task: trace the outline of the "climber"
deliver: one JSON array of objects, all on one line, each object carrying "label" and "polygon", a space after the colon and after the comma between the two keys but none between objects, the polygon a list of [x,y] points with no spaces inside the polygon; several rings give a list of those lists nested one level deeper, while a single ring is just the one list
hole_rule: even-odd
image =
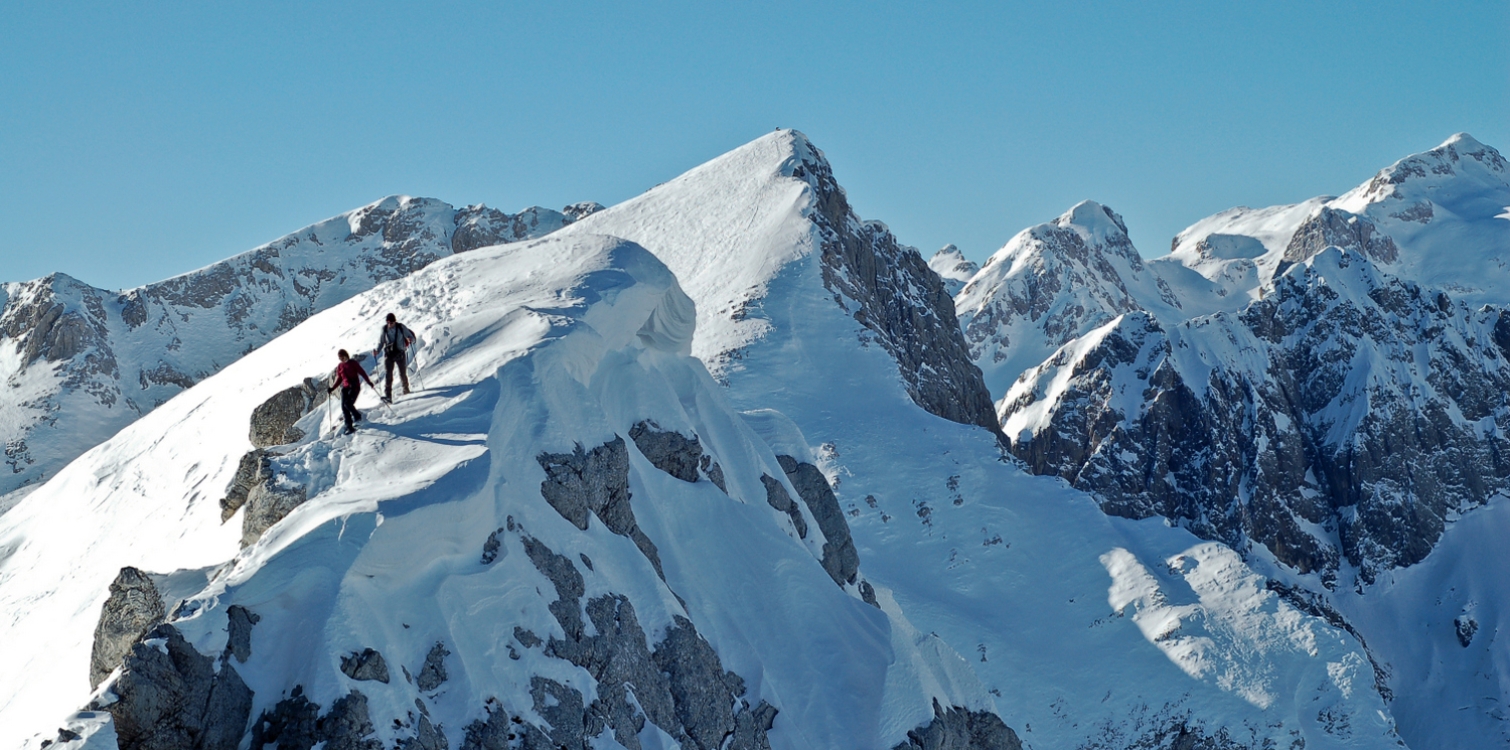
[{"label": "climber", "polygon": [[376,386],[359,363],[352,359],[346,350],[342,349],[337,353],[340,361],[332,376],[332,382],[327,392],[332,394],[338,385],[342,390],[341,400],[342,412],[346,426],[345,433],[350,434],[355,431],[354,423],[362,420],[362,414],[356,410],[355,403],[361,387],[361,381],[365,381],[375,390]]},{"label": "climber", "polygon": [[385,383],[386,389],[383,401],[391,403],[394,368],[396,364],[400,374],[404,394],[410,394],[407,369],[407,349],[416,339],[411,330],[397,322],[394,313],[388,313],[382,330],[378,347],[374,352],[375,359],[381,351],[384,358],[386,378]]}]

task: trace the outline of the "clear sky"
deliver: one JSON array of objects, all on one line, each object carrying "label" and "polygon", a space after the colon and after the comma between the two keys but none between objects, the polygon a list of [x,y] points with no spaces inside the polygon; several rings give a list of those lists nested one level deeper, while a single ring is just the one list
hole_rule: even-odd
[{"label": "clear sky", "polygon": [[580,201],[619,202],[779,126],[801,129],[827,154],[860,215],[884,221],[926,255],[949,241],[980,261],[1025,226],[1052,219],[1082,198],[1098,200],[1121,212],[1145,257],[1166,253],[1173,234],[1201,217],[1235,205],[1271,205],[1345,191],[1400,157],[1433,147],[1459,130],[1510,153],[1510,2],[925,2],[639,2],[635,3],[227,2],[8,3],[0,34],[0,280],[25,280],[59,270],[105,288],[130,287],[200,267],[386,195],[400,193],[514,209]]}]

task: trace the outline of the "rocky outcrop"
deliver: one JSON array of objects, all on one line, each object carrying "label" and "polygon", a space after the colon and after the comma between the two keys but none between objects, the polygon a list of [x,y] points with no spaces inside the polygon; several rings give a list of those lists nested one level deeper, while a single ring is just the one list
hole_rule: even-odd
[{"label": "rocky outcrop", "polygon": [[956,320],[954,302],[941,279],[915,249],[901,244],[883,223],[862,221],[855,215],[824,156],[810,145],[793,174],[813,186],[816,207],[811,217],[820,234],[824,285],[843,307],[847,298],[859,306],[850,312],[857,321],[875,334],[875,340],[896,360],[901,377],[912,400],[928,412],[955,422],[978,425],[997,433],[990,395],[973,361]]},{"label": "rocky outcrop", "polygon": [[696,435],[689,438],[674,431],[664,431],[655,422],[647,420],[636,423],[630,430],[630,436],[639,451],[657,468],[683,481],[694,483],[698,481],[700,472],[722,490],[726,491],[722,469],[712,457],[704,453],[700,441]]},{"label": "rocky outcrop", "polygon": [[274,454],[264,449],[253,449],[242,456],[232,480],[227,488],[225,497],[220,500],[222,522],[229,520],[245,503],[252,488],[260,485],[273,476],[271,460]]},{"label": "rocky outcrop", "polygon": [[243,531],[241,544],[244,548],[254,543],[270,528],[307,500],[305,487],[283,483],[281,475],[275,476],[254,486],[248,494],[243,514]]},{"label": "rocky outcrop", "polygon": [[121,569],[116,578],[109,586],[109,596],[103,606],[94,636],[89,675],[91,688],[98,687],[123,660],[143,634],[164,620],[166,614],[164,604],[151,578],[137,568],[127,567]]},{"label": "rocky outcrop", "polygon": [[376,730],[370,718],[366,696],[356,689],[333,702],[329,711],[322,714],[319,706],[305,697],[302,686],[296,686],[288,698],[281,700],[271,709],[264,711],[252,726],[250,747],[259,750],[271,745],[281,748],[309,749],[323,742],[324,750],[382,750],[383,745],[374,735]]},{"label": "rocky outcrop", "polygon": [[390,678],[386,662],[380,652],[370,648],[365,648],[359,652],[352,652],[348,655],[341,657],[340,670],[349,678],[356,681],[376,681],[387,684]]},{"label": "rocky outcrop", "polygon": [[808,528],[800,509],[780,481],[766,474],[762,474],[761,480],[766,490],[766,498],[769,505],[778,511],[787,514],[799,538],[806,539]]},{"label": "rocky outcrop", "polygon": [[1322,207],[1302,223],[1291,238],[1274,273],[1277,278],[1290,266],[1305,261],[1330,247],[1358,252],[1379,263],[1392,263],[1399,259],[1399,250],[1392,238],[1378,230],[1368,218],[1330,207]]},{"label": "rocky outcrop", "polygon": [[892,750],[1022,750],[1022,744],[1016,733],[995,714],[987,711],[974,711],[954,706],[944,709],[935,698],[933,705],[935,716],[929,723],[908,732],[907,741],[897,744]]},{"label": "rocky outcrop", "polygon": [[445,665],[445,657],[450,656],[450,651],[440,642],[436,642],[428,653],[424,662],[418,671],[416,679],[416,684],[422,692],[430,692],[435,690],[449,678]]},{"label": "rocky outcrop", "polygon": [[1510,362],[1495,341],[1501,313],[1493,308],[1472,310],[1447,296],[1379,273],[1365,254],[1333,248],[1290,270],[1267,294],[1240,314],[1195,319],[1168,330],[1145,314],[1131,314],[1063,350],[1024,378],[1001,402],[1001,415],[1014,452],[1036,473],[1056,474],[1097,496],[1108,513],[1131,517],[1165,516],[1201,535],[1243,550],[1250,539],[1301,573],[1317,572],[1330,586],[1345,558],[1367,584],[1383,569],[1414,564],[1431,552],[1449,515],[1474,507],[1510,485],[1510,418],[1501,396],[1510,386]]},{"label": "rocky outcrop", "polygon": [[[531,690],[535,710],[549,722],[549,732],[526,724],[517,732],[526,738],[525,746],[548,739],[551,747],[585,748],[586,739],[606,728],[613,730],[615,740],[630,750],[640,750],[639,735],[647,719],[686,747],[702,750],[769,747],[765,736],[777,711],[762,700],[756,707],[741,699],[746,691],[744,679],[723,669],[716,653],[686,617],[676,616],[663,641],[652,649],[627,596],[607,594],[588,600],[584,609],[585,581],[573,562],[530,536],[521,540],[532,563],[554,586],[557,599],[547,606],[563,630],[563,637],[551,637],[546,644],[546,654],[586,669],[596,682],[597,699],[587,703],[579,691],[539,676],[532,679]],[[478,721],[467,728],[468,747],[495,747],[505,725],[492,708],[487,721]]]},{"label": "rocky outcrop", "polygon": [[937,251],[928,261],[929,267],[937,273],[951,296],[958,294],[964,286],[980,269],[979,264],[965,258],[955,245],[949,244]]},{"label": "rocky outcrop", "polygon": [[[777,457],[782,469],[812,515],[824,537],[822,566],[840,587],[855,582],[859,565],[858,555],[846,520],[831,487],[820,470],[812,464],[797,461],[791,456],[782,455]],[[767,485],[768,495],[771,488]]]},{"label": "rocky outcrop", "polygon": [[232,605],[227,608],[228,624],[228,639],[222,661],[232,656],[240,663],[245,663],[251,656],[251,633],[254,625],[260,621],[261,617],[240,605]]},{"label": "rocky outcrop", "polygon": [[548,476],[541,484],[541,494],[556,511],[583,531],[587,529],[590,515],[595,516],[612,532],[631,539],[651,563],[659,575],[663,576],[658,550],[636,523],[630,503],[631,497],[628,484],[628,455],[625,441],[617,436],[611,441],[586,452],[579,443],[570,454],[541,453],[536,459]]},{"label": "rocky outcrop", "polygon": [[1453,619],[1454,632],[1461,646],[1466,648],[1470,646],[1479,627],[1478,623],[1472,615],[1466,612]]},{"label": "rocky outcrop", "polygon": [[255,408],[251,416],[250,441],[257,449],[297,442],[305,435],[293,424],[324,403],[330,394],[315,378],[306,378],[301,384],[285,389]]},{"label": "rocky outcrop", "polygon": [[251,712],[253,695],[232,666],[223,662],[216,671],[213,659],[196,651],[171,624],[159,624],[131,648],[121,675],[111,686],[116,700],[106,707],[112,718],[121,750],[236,750],[240,744]]}]

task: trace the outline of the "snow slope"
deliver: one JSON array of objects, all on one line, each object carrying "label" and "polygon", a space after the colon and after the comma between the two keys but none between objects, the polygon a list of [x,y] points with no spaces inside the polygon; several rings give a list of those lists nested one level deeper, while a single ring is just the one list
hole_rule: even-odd
[{"label": "snow slope", "polygon": [[[215,679],[245,682],[256,739],[311,704],[329,727],[351,719],[353,688],[371,725],[340,737],[464,746],[496,724],[555,746],[597,735],[593,747],[714,747],[763,735],[774,707],[773,747],[893,746],[935,719],[935,704],[988,712],[994,703],[961,657],[910,626],[896,606],[862,602],[863,575],[837,583],[821,562],[837,541],[813,507],[777,510],[769,499],[773,481],[794,499],[800,493],[771,446],[802,464],[812,457],[799,431],[772,413],[747,425],[698,361],[690,357],[695,309],[666,268],[644,249],[619,239],[578,233],[448,258],[321,313],[173,400],[76,461],[0,520],[0,600],[14,616],[0,626],[0,744],[13,746],[86,702],[89,641],[108,584],[120,566],[204,572],[179,605],[168,601],[173,627],[205,658],[223,653]],[[330,365],[332,347],[359,339],[386,310],[398,310],[425,336],[418,359],[427,389],[387,410],[365,402],[367,425],[353,436],[324,437],[331,415],[321,407],[300,420],[307,436],[276,451],[277,483],[302,487],[309,498],[243,550],[237,524],[222,524],[218,498],[248,446],[239,429],[259,402]],[[629,498],[571,521],[570,494],[552,497],[548,461],[621,445]],[[691,481],[669,474],[634,430],[648,419],[660,430],[695,436],[714,462],[696,469]],[[156,649],[178,648],[170,636],[154,636],[136,648],[136,669],[116,674],[97,702],[130,716]],[[371,648],[386,658],[386,681],[358,681],[342,670],[342,659]],[[70,726],[106,741],[99,709],[73,716]],[[235,606],[256,617],[247,640],[237,641]]]},{"label": "snow slope", "polygon": [[[721,371],[731,401],[755,418],[772,408],[789,417],[818,449],[818,458],[848,516],[867,579],[915,625],[969,660],[1008,722],[1031,747],[1121,747],[1203,741],[1226,747],[1288,746],[1302,738],[1308,747],[1394,747],[1392,719],[1376,691],[1366,656],[1354,638],[1280,600],[1230,551],[1159,523],[1108,518],[1088,496],[1051,479],[1032,477],[1000,453],[990,432],[940,418],[919,407],[888,348],[875,343],[876,332],[852,314],[863,302],[835,291],[821,252],[825,184],[807,178],[829,170],[820,153],[799,132],[778,131],[563,232],[590,231],[621,235],[651,248],[683,281],[700,310],[693,352],[713,355],[739,347]],[[754,216],[765,234],[731,233]]]},{"label": "snow slope", "polygon": [[96,288],[60,273],[30,282],[0,284],[0,380],[6,384],[6,397],[0,405],[0,437],[5,443],[5,469],[0,471],[0,512],[8,494],[47,479],[75,457],[199,381],[314,314],[387,280],[404,276],[440,258],[486,245],[540,236],[596,209],[596,203],[568,207],[571,216],[537,206],[512,215],[480,205],[457,209],[437,200],[393,196],[300,230],[248,252],[174,278],[119,293]]}]

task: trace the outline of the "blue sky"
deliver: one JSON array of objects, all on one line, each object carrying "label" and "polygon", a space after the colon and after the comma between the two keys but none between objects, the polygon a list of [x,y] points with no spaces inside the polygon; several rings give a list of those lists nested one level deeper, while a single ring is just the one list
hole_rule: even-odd
[{"label": "blue sky", "polygon": [[59,270],[105,288],[130,287],[202,266],[388,194],[400,193],[514,209],[587,200],[616,203],[779,126],[803,129],[827,154],[860,215],[883,221],[927,254],[949,241],[982,260],[1023,227],[1052,219],[1080,199],[1096,199],[1121,212],[1145,257],[1166,253],[1173,234],[1195,220],[1234,205],[1270,205],[1345,191],[1400,157],[1430,148],[1460,130],[1510,152],[1510,2],[896,3],[789,2],[651,3],[32,3],[7,7],[0,49],[0,280],[25,280]]}]

